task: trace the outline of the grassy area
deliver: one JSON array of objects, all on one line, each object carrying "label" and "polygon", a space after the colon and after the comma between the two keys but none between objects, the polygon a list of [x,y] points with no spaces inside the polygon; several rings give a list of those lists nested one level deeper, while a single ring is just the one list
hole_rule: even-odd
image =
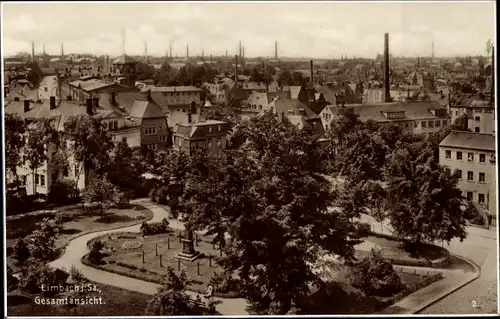
[{"label": "grassy area", "polygon": [[[147,281],[160,283],[168,266],[173,267],[175,271],[185,270],[189,279],[196,281],[192,286],[193,290],[205,292],[213,275],[221,272],[221,268],[217,266],[215,260],[220,254],[218,245],[212,245],[210,237],[199,237],[198,243],[194,248],[204,255],[192,262],[177,259],[178,253],[182,252],[182,243],[179,242],[179,231],[168,234],[164,234],[142,237],[141,235],[132,233],[126,233],[114,234],[110,236],[103,236],[99,238],[105,245],[106,255],[103,260],[105,264],[99,265],[101,269],[140,279]],[[156,251],[156,247],[158,247],[158,257]],[[143,251],[144,253],[144,264],[143,261]],[[160,255],[162,256],[160,265]],[[209,256],[212,256],[211,262]]]},{"label": "grassy area", "polygon": [[[383,257],[389,260],[394,264],[422,266],[430,266],[431,261],[448,255],[447,249],[442,248],[434,245],[422,244],[416,247],[403,242],[387,238],[388,237],[382,236],[371,235],[364,238],[363,239],[380,249]],[[371,253],[368,251],[357,251],[356,253],[358,258],[363,258]]]},{"label": "grassy area", "polygon": [[[82,305],[77,308],[76,316],[140,316],[145,314],[145,310],[147,303],[151,296],[129,291],[114,287],[95,283],[102,292],[91,294],[88,297],[102,297],[103,304],[91,305]],[[37,305],[35,302],[36,295],[26,294],[19,292],[8,293],[7,302],[7,316],[75,316],[74,310],[69,310],[59,305]]]}]

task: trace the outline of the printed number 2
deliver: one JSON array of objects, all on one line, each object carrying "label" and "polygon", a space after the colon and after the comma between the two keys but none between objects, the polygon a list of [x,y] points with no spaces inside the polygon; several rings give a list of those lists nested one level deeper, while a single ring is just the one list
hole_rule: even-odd
[{"label": "printed number 2", "polygon": [[480,307],[477,301],[473,300],[472,303],[472,307],[475,308],[479,308]]}]

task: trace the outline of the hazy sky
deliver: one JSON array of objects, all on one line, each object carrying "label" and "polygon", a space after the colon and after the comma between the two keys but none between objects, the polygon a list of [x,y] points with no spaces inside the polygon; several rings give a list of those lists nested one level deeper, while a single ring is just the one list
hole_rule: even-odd
[{"label": "hazy sky", "polygon": [[338,57],[342,54],[352,56],[374,57],[377,53],[382,52],[384,32],[390,32],[390,51],[395,56],[431,56],[433,40],[436,56],[452,56],[470,54],[485,54],[486,40],[494,38],[495,2],[417,2],[337,3],[330,2],[302,3],[296,2],[272,3],[268,2],[204,3],[108,3],[2,3],[3,49],[7,55],[19,52],[31,52],[31,41],[35,42],[35,52],[41,52],[44,43],[48,54],[60,54],[63,41],[65,53],[80,52],[115,55],[123,54],[122,37],[124,27],[126,54],[144,54],[146,40],[149,55],[164,55],[171,43],[174,55],[185,56],[187,44],[191,56],[204,54],[223,55],[226,49],[233,56],[237,51],[239,39],[244,44],[246,56],[274,56],[274,40],[279,42],[279,55],[293,57]]}]

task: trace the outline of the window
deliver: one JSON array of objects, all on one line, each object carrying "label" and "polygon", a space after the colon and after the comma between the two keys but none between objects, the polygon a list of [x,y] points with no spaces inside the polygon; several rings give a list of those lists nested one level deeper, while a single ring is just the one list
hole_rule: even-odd
[{"label": "window", "polygon": [[495,162],[496,160],[496,156],[495,155],[491,155],[490,160],[490,162]]},{"label": "window", "polygon": [[217,128],[217,129],[220,133],[221,130],[221,128],[220,124]]},{"label": "window", "polygon": [[479,174],[479,182],[480,182],[484,183],[485,181],[485,173],[481,172]]},{"label": "window", "polygon": [[451,151],[450,150],[446,150],[445,153],[445,158],[450,159],[451,159]]},{"label": "window", "polygon": [[207,145],[208,148],[210,149],[212,145],[212,144],[211,140],[208,140]]},{"label": "window", "polygon": [[166,142],[167,137],[165,136],[160,136],[159,139],[160,142]]},{"label": "window", "polygon": [[212,128],[210,125],[208,128],[208,132],[212,132]]},{"label": "window", "polygon": [[457,150],[456,155],[456,159],[458,160],[462,160],[462,152],[458,152]]},{"label": "window", "polygon": [[151,144],[147,144],[147,148],[152,150],[156,150],[157,148],[157,144],[155,143]]},{"label": "window", "polygon": [[156,127],[154,126],[155,127],[151,127],[145,128],[145,135],[152,135],[156,134]]},{"label": "window", "polygon": [[469,151],[468,156],[468,160],[469,162],[473,162],[474,160],[474,153],[470,153]]},{"label": "window", "polygon": [[485,154],[479,154],[479,162],[481,163],[485,163]]},{"label": "window", "polygon": [[409,123],[405,123],[405,128],[409,128]]},{"label": "window", "polygon": [[217,140],[217,147],[220,147],[221,145],[221,140],[219,137]]},{"label": "window", "polygon": [[21,175],[20,177],[21,181],[21,185],[26,185],[27,178],[26,175]]},{"label": "window", "polygon": [[422,121],[421,123],[421,127],[424,128],[428,127],[427,126],[427,122],[426,121]]},{"label": "window", "polygon": [[48,92],[48,88],[46,87],[44,87],[44,91],[47,92]]},{"label": "window", "polygon": [[40,184],[43,188],[45,185],[45,177],[46,176],[42,175],[40,177]]},{"label": "window", "polygon": [[446,126],[447,124],[447,120],[443,120],[442,122],[443,126]]},{"label": "window", "polygon": [[38,185],[39,185],[39,176],[41,175],[37,174],[35,176],[35,184]]},{"label": "window", "polygon": [[478,195],[478,203],[483,204],[485,203],[485,198],[484,194],[480,193]]},{"label": "window", "polygon": [[441,121],[440,120],[436,120],[435,123],[435,127],[440,127],[441,125]]},{"label": "window", "polygon": [[126,143],[127,141],[127,137],[122,137],[122,141]]},{"label": "window", "polygon": [[468,191],[467,193],[466,191],[466,194],[467,200],[472,201],[473,199],[473,193]]},{"label": "window", "polygon": [[429,121],[428,126],[429,128],[433,128],[434,126],[434,121]]},{"label": "window", "polygon": [[475,121],[480,121],[480,117],[478,116],[476,116],[475,119]]},{"label": "window", "polygon": [[113,121],[113,130],[117,130],[118,128],[118,121]]},{"label": "window", "polygon": [[475,133],[480,133],[480,128],[479,127],[475,127]]},{"label": "window", "polygon": [[467,174],[467,180],[469,181],[473,181],[474,178],[473,173],[472,171],[468,171]]},{"label": "window", "polygon": [[418,128],[418,121],[414,121],[414,128]]},{"label": "window", "polygon": [[462,179],[463,173],[462,175],[462,170],[457,169],[456,171],[455,171],[459,178],[460,179]]}]

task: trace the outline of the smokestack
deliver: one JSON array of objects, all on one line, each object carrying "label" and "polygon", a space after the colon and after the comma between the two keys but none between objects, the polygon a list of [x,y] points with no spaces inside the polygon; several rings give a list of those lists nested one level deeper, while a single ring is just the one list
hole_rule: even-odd
[{"label": "smokestack", "polygon": [[383,77],[384,81],[383,90],[383,98],[384,102],[390,102],[390,96],[389,75],[389,34],[385,32],[384,37],[384,73]]},{"label": "smokestack", "polygon": [[313,81],[313,60],[310,60],[310,80],[311,86],[314,82]]},{"label": "smokestack", "polygon": [[56,108],[56,103],[55,96],[50,96],[50,110],[52,110]]},{"label": "smokestack", "polygon": [[35,62],[35,46],[33,41],[32,43],[32,54],[31,59],[32,57],[32,62]]},{"label": "smokestack", "polygon": [[61,43],[61,60],[64,61],[64,45],[65,44]]},{"label": "smokestack", "polygon": [[86,111],[89,116],[92,116],[93,114],[93,109],[92,100],[93,99],[89,98],[87,99],[86,100]]},{"label": "smokestack", "polygon": [[242,44],[240,39],[239,44],[239,56],[241,59],[242,55]]},{"label": "smokestack", "polygon": [[30,109],[30,101],[28,100],[24,100],[24,111],[25,113],[29,111]]},{"label": "smokestack", "polygon": [[278,41],[275,41],[275,58],[277,61],[278,57]]},{"label": "smokestack", "polygon": [[238,71],[238,55],[235,55],[235,85],[239,84],[238,83],[238,77],[237,79]]},{"label": "smokestack", "polygon": [[432,58],[433,60],[435,56],[434,49],[434,41],[432,41]]},{"label": "smokestack", "polygon": [[189,45],[187,45],[186,48],[186,58],[189,59]]},{"label": "smokestack", "polygon": [[145,62],[148,63],[148,59],[147,46],[147,42],[144,42],[145,48]]},{"label": "smokestack", "polygon": [[169,55],[171,59],[173,57],[172,52],[172,46],[170,43],[169,48]]}]

